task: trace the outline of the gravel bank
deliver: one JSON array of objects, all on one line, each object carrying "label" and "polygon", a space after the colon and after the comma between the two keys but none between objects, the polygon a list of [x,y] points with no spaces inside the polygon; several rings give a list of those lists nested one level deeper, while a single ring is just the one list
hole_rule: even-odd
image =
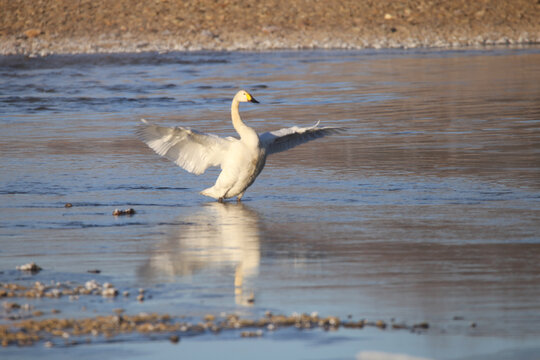
[{"label": "gravel bank", "polygon": [[276,0],[254,1],[228,0],[154,0],[142,1],[120,0],[111,1],[97,0],[11,0],[0,2],[0,54],[46,55],[56,53],[88,53],[201,50],[256,50],[322,48],[348,49],[405,47],[452,47],[499,44],[527,44],[540,42],[540,0],[486,0],[480,1],[458,0],[406,0],[402,1],[382,0]]}]

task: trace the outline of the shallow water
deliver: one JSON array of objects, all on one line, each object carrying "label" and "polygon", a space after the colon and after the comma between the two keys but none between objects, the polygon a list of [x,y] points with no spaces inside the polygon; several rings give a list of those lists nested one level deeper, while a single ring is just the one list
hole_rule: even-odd
[{"label": "shallow water", "polygon": [[[129,312],[154,311],[195,316],[229,310],[258,316],[268,310],[278,313],[302,312],[410,323],[429,321],[431,328],[422,335],[396,331],[363,330],[330,332],[281,330],[258,339],[238,341],[234,334],[186,339],[176,348],[159,342],[106,343],[61,350],[72,357],[82,353],[137,357],[178,354],[203,358],[234,351],[242,358],[275,358],[277,348],[295,358],[351,358],[362,351],[375,350],[441,359],[490,358],[529,358],[540,350],[536,341],[540,333],[540,54],[539,48],[454,51],[395,51],[159,54],[128,55],[53,56],[42,59],[0,57],[0,243],[0,282],[22,277],[12,270],[18,265],[34,260],[46,270],[28,279],[84,281],[91,278],[134,289],[145,287],[153,297],[141,304],[126,300],[93,300],[87,308],[108,314],[112,308],[125,307]],[[238,88],[250,89],[261,105],[241,104],[243,120],[260,131],[316,123],[348,127],[347,134],[324,138],[270,158],[263,172],[246,194],[243,203],[217,204],[197,193],[214,182],[215,169],[198,178],[161,159],[133,137],[139,117],[167,125],[185,125],[216,134],[233,135],[229,112],[230,100]],[[88,316],[65,298],[42,306],[64,307],[66,316]],[[0,350],[11,358],[24,357],[42,349],[37,348]],[[115,208],[135,207],[137,215],[115,218],[111,214]],[[86,274],[88,269],[101,269],[101,275]],[[49,357],[59,356],[59,351],[51,350]]]}]

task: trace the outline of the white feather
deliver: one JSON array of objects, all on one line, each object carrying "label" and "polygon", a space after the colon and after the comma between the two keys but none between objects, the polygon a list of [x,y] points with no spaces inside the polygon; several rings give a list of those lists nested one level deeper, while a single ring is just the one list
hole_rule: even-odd
[{"label": "white feather", "polygon": [[230,145],[231,141],[211,134],[205,134],[188,128],[180,127],[164,127],[149,123],[142,118],[142,123],[137,130],[137,135],[152,149],[158,154],[172,161],[189,172],[198,175],[204,173],[207,168],[213,166],[220,166],[223,161],[224,155],[227,151]]},{"label": "white feather", "polygon": [[344,128],[328,127],[318,127],[319,122],[313,126],[309,127],[299,127],[295,126],[261,134],[259,136],[261,144],[266,150],[266,154],[268,155],[280,152],[285,151],[299,145],[310,141],[319,138],[329,135],[339,133],[344,131]]}]

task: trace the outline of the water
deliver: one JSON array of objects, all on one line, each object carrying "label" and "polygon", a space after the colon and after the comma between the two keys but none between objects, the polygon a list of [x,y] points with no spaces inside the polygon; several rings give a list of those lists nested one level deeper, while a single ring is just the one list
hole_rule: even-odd
[{"label": "water", "polygon": [[[256,316],[270,310],[276,313],[302,312],[410,323],[429,321],[431,330],[421,336],[402,331],[342,330],[337,332],[281,330],[258,339],[240,340],[236,334],[185,339],[177,347],[161,341],[95,344],[47,352],[44,356],[143,357],[183,355],[194,359],[234,353],[236,358],[275,358],[276,354],[291,358],[368,358],[367,350],[443,359],[530,359],[539,352],[540,325],[540,52],[538,48],[457,51],[403,51],[222,53],[53,56],[42,59],[0,58],[0,272],[0,282],[22,278],[12,269],[33,260],[46,270],[31,278],[44,281],[68,279],[83,282],[92,277],[131,289],[146,288],[153,297],[140,305],[132,300],[92,300],[81,313],[81,304],[56,299],[38,306],[64,308],[64,316],[89,316],[123,306],[128,312],[155,311],[194,317],[228,310]],[[214,169],[197,178],[157,156],[133,136],[139,117],[169,126],[179,124],[222,135],[234,135],[229,116],[230,99],[240,87],[251,91],[261,105],[241,104],[242,118],[260,132],[295,125],[321,124],[348,127],[348,133],[327,138],[272,156],[241,204],[217,204],[197,193],[212,184],[218,173]],[[9,358],[24,358],[42,350],[38,347],[1,349]],[[112,217],[114,208],[136,208],[134,217]],[[101,269],[101,275],[87,274],[88,269]]]}]

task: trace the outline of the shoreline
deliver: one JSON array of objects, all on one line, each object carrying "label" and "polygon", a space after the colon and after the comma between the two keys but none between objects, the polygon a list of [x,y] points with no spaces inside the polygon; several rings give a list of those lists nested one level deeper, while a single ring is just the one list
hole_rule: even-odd
[{"label": "shoreline", "polygon": [[88,38],[60,38],[44,39],[36,38],[32,39],[6,38],[1,39],[0,48],[0,56],[6,56],[21,55],[31,57],[43,57],[53,55],[148,53],[188,52],[207,51],[225,52],[240,51],[283,51],[306,50],[353,50],[376,49],[448,49],[481,48],[496,46],[532,46],[540,44],[540,37],[530,37],[527,32],[515,37],[510,37],[497,34],[493,36],[478,36],[473,38],[445,39],[439,37],[432,39],[426,39],[410,38],[399,41],[391,38],[352,39],[328,38],[321,40],[314,38],[296,42],[292,39],[262,38],[249,38],[242,41],[231,41],[227,42],[217,41],[186,40],[180,41],[168,38],[148,39],[142,40],[137,36],[113,37],[102,36],[98,39]]},{"label": "shoreline", "polygon": [[397,3],[388,0],[372,1],[344,0],[340,1],[292,0],[285,3],[278,0],[256,3],[247,3],[235,0],[192,0],[188,1],[162,0],[139,2],[120,0],[114,2],[83,0],[76,2],[65,0],[38,2],[27,0],[13,0],[0,4],[0,13],[5,14],[0,20],[0,55],[45,56],[55,54],[124,53],[189,51],[247,51],[323,49],[441,48],[501,45],[532,45],[540,43],[540,4],[525,0],[494,0],[488,3],[470,3],[464,0],[453,0],[440,4],[427,0],[407,0]]}]

